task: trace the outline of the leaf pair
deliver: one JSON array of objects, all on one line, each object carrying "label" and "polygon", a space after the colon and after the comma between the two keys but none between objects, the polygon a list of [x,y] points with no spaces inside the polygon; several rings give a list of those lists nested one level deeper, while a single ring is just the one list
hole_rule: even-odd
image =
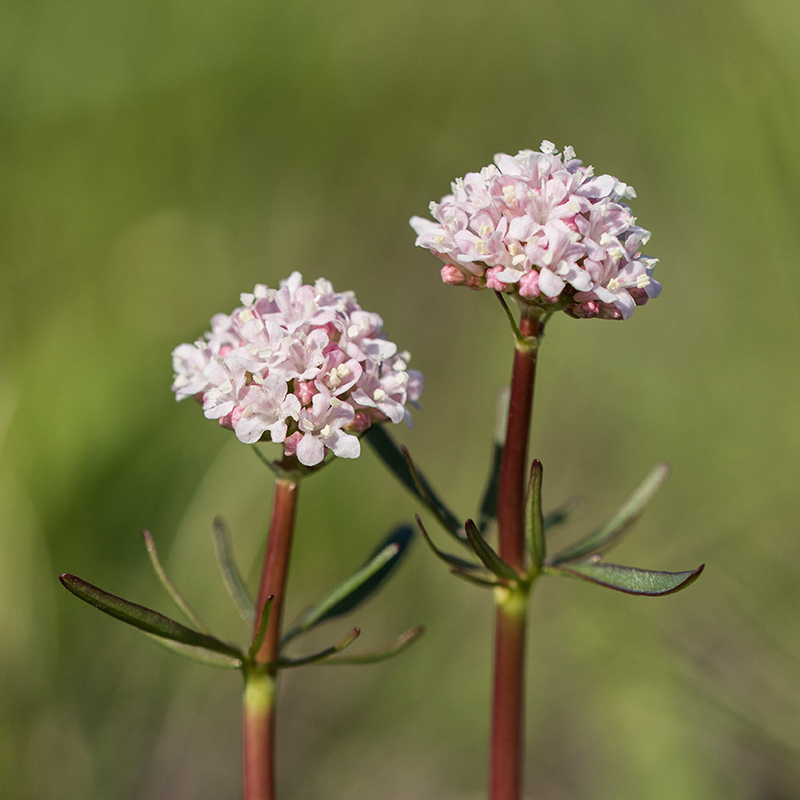
[{"label": "leaf pair", "polygon": [[462,527],[412,462],[405,448],[400,448],[382,426],[375,426],[367,431],[367,438],[392,472],[429,508],[447,531],[461,542],[470,546],[480,564],[444,552],[436,547],[418,517],[417,523],[426,541],[436,555],[447,564],[455,575],[476,584],[488,587],[529,584],[541,573],[570,575],[627,593],[654,596],[670,594],[690,585],[702,572],[704,565],[694,570],[671,573],[662,571],[647,570],[602,562],[600,555],[615,544],[629,531],[670,474],[667,463],[658,463],[605,524],[574,544],[563,549],[550,559],[546,558],[546,531],[567,520],[577,508],[574,501],[545,517],[542,505],[542,466],[538,460],[533,462],[526,503],[526,537],[531,560],[530,570],[524,576],[500,558],[483,536],[496,521],[500,470],[503,449],[502,398],[498,410],[498,424],[495,435],[490,473],[480,507],[477,526],[470,519]]},{"label": "leaf pair", "polygon": [[[65,574],[60,576],[61,583],[74,595],[107,614],[139,629],[170,649],[192,659],[214,666],[240,668],[253,662],[266,634],[272,600],[270,595],[262,610],[258,630],[247,650],[228,644],[216,638],[169,579],[161,563],[152,536],[144,530],[143,537],[154,570],[173,601],[197,630],[188,627],[153,610],[111,594],[73,575]],[[399,526],[384,540],[361,568],[303,616],[284,638],[282,644],[330,619],[347,614],[376,593],[398,566],[413,537],[413,529],[408,526]],[[255,618],[254,604],[234,560],[228,531],[220,519],[214,520],[214,545],[223,582],[243,620],[252,628]],[[370,663],[386,659],[402,651],[420,636],[424,629],[417,627],[405,632],[386,648],[345,659],[338,659],[333,663]],[[321,662],[345,649],[360,635],[360,630],[354,627],[340,642],[313,655],[297,658],[280,657],[271,667],[282,668]]]}]

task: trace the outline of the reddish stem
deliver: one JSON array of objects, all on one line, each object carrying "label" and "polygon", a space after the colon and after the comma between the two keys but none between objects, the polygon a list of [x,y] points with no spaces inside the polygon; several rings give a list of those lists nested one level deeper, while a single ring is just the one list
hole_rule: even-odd
[{"label": "reddish stem", "polygon": [[495,629],[495,652],[490,781],[489,800],[518,800],[521,790],[524,731],[524,672],[526,605],[525,598],[518,598],[520,602],[497,607]]},{"label": "reddish stem", "polygon": [[[524,733],[524,697],[525,633],[527,594],[522,589],[496,592],[495,654],[489,799],[494,800],[520,800]],[[538,317],[526,314],[524,310],[519,324],[522,337],[515,350],[505,444],[501,464],[498,504],[499,551],[501,558],[521,572],[526,570],[524,518],[527,448],[531,422],[538,339],[541,333],[541,323]]]},{"label": "reddish stem", "polygon": [[271,522],[256,605],[256,617],[253,634],[257,633],[263,604],[270,595],[274,596],[266,636],[256,658],[259,663],[268,663],[276,660],[278,654],[285,586],[287,577],[296,510],[299,485],[297,481],[284,478],[276,478],[275,491]]},{"label": "reddish stem", "polygon": [[524,512],[527,448],[531,422],[537,352],[536,343],[541,332],[540,318],[523,314],[520,323],[520,332],[528,341],[533,340],[533,344],[518,344],[515,350],[506,434],[501,465],[498,503],[499,555],[507,562],[519,570],[525,570],[525,535]]},{"label": "reddish stem", "polygon": [[277,660],[279,646],[284,595],[290,556],[298,493],[298,481],[279,477],[275,484],[274,502],[256,608],[257,612],[253,636],[257,632],[264,603],[270,595],[274,597],[265,638],[256,656],[256,664],[245,672],[243,736],[244,797],[247,800],[275,800],[275,707],[274,700],[277,670],[265,666]]}]

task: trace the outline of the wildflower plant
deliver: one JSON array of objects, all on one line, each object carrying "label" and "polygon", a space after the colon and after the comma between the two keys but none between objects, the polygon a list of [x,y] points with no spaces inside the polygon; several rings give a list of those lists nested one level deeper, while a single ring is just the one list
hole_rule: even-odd
[{"label": "wildflower plant", "polygon": [[[323,278],[308,286],[297,271],[275,289],[259,283],[232,313],[213,316],[210,332],[173,350],[175,399],[195,398],[206,415],[251,447],[274,474],[274,500],[258,592],[253,598],[236,566],[227,530],[221,520],[214,521],[214,544],[223,582],[250,633],[244,645],[226,643],[212,633],[166,576],[150,533],[143,533],[153,568],[189,625],[108,593],[70,574],[60,576],[67,589],[93,606],[136,627],[177,652],[209,664],[241,669],[244,679],[244,800],[275,799],[275,689],[279,670],[310,664],[372,663],[398,654],[421,635],[421,626],[405,632],[385,649],[353,656],[340,654],[360,635],[355,627],[341,641],[310,655],[290,655],[286,648],[309,629],[351,612],[377,592],[400,563],[415,533],[411,525],[399,525],[377,546],[362,567],[291,624],[283,627],[284,598],[300,482],[338,458],[358,458],[364,438],[384,463],[434,517],[461,552],[453,553],[436,545],[418,516],[416,524],[433,552],[456,576],[494,592],[495,628],[489,800],[517,800],[521,797],[527,605],[533,585],[543,576],[568,576],[634,595],[661,596],[683,589],[696,579],[704,567],[680,572],[651,571],[607,562],[604,554],[628,532],[668,476],[668,465],[658,463],[604,525],[552,554],[547,535],[573,514],[570,506],[544,514],[542,500],[543,466],[537,458],[529,464],[527,454],[538,353],[546,323],[560,310],[570,317],[625,320],[662,290],[653,275],[657,261],[641,252],[651,234],[637,223],[628,204],[635,190],[610,175],[595,175],[568,146],[560,153],[546,140],[538,151],[495,155],[494,164],[454,181],[451,193],[429,207],[433,219],[411,218],[418,243],[441,259],[444,283],[494,292],[511,327],[514,344],[510,387],[500,408],[488,480],[474,520],[455,514],[387,429],[389,423],[412,423],[409,408],[419,404],[423,376],[409,368],[409,357],[384,335],[380,316],[362,309],[351,292],[339,293]],[[257,447],[265,441],[279,446],[280,457],[270,461]]]},{"label": "wildflower plant", "polygon": [[172,388],[178,401],[193,397],[202,404],[204,415],[230,430],[245,444],[272,442],[281,446],[281,457],[271,462],[257,448],[255,452],[275,474],[274,501],[258,593],[253,599],[236,565],[226,527],[220,519],[214,522],[214,545],[224,585],[251,634],[243,647],[215,637],[164,573],[151,533],[144,531],[145,544],[155,572],[191,626],[108,593],[69,573],[60,577],[66,588],[89,604],[141,630],[176,652],[211,665],[241,669],[244,677],[243,763],[245,800],[272,800],[275,796],[275,689],[279,670],[310,664],[365,664],[384,660],[404,650],[424,632],[421,626],[407,630],[385,649],[349,656],[339,655],[361,634],[357,626],[336,644],[310,655],[290,656],[286,647],[298,637],[328,620],[349,614],[380,589],[402,560],[413,537],[413,527],[401,524],[380,543],[361,568],[284,630],[282,615],[300,481],[337,458],[358,458],[363,432],[383,423],[411,423],[408,404],[417,404],[422,390],[422,374],[408,369],[409,357],[384,335],[380,315],[362,310],[352,292],[337,293],[324,278],[306,286],[296,271],[275,290],[261,284],[240,297],[241,305],[230,314],[217,314],[211,321],[211,330],[192,344],[180,344],[173,352],[174,381]]},{"label": "wildflower plant", "polygon": [[[427,248],[445,263],[440,272],[444,283],[494,291],[507,315],[515,341],[510,390],[502,414],[487,486],[475,522],[452,513],[412,461],[407,451],[398,447],[385,430],[374,429],[366,435],[388,466],[430,511],[466,556],[447,553],[434,544],[418,516],[417,523],[432,550],[458,577],[492,590],[496,608],[489,800],[519,800],[522,778],[525,631],[528,600],[533,584],[544,575],[575,577],[630,594],[656,596],[673,593],[691,584],[704,568],[673,573],[622,566],[604,561],[604,554],[627,533],[669,474],[667,464],[657,464],[606,524],[556,553],[548,553],[548,532],[571,515],[569,506],[545,516],[542,505],[543,468],[540,460],[526,463],[536,366],[545,324],[558,310],[576,318],[628,319],[636,308],[658,296],[662,287],[652,276],[657,261],[640,253],[651,234],[637,224],[626,201],[636,197],[634,189],[610,175],[597,176],[579,160],[570,146],[560,153],[546,140],[538,152],[524,149],[515,156],[497,154],[492,165],[453,181],[451,193],[429,206],[434,221],[415,216],[409,221],[417,234],[416,245]],[[487,540],[496,523],[497,548]],[[518,307],[518,321],[508,304],[507,297]]]}]

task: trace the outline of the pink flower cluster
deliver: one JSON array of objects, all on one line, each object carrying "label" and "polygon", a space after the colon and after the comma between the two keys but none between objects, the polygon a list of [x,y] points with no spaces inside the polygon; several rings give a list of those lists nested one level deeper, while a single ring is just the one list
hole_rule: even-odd
[{"label": "pink flower cluster", "polygon": [[549,309],[562,309],[575,317],[629,318],[635,307],[660,294],[661,286],[651,277],[656,260],[642,255],[639,251],[651,234],[637,224],[624,200],[635,197],[634,189],[609,175],[595,176],[591,167],[584,167],[570,146],[560,155],[551,142],[543,141],[540,152],[525,149],[513,157],[502,153],[479,173],[470,173],[452,183],[452,193],[429,207],[436,222],[414,216],[409,222],[418,235],[416,245],[428,248],[446,263],[441,276],[446,283],[513,293],[527,303]]},{"label": "pink flower cluster", "polygon": [[240,298],[242,305],[229,315],[217,314],[211,321],[212,330],[193,344],[181,344],[172,353],[175,376],[172,388],[178,400],[194,396],[203,404],[205,416],[233,430],[240,441],[251,444],[266,438],[283,444],[286,455],[296,455],[301,464],[311,467],[322,462],[327,451],[348,459],[360,456],[359,436],[374,422],[411,423],[407,403],[416,404],[422,391],[422,374],[408,369],[409,354],[401,351],[381,333],[382,321],[379,315],[361,310],[352,292],[336,293],[328,281],[320,278],[314,285],[303,285],[301,273],[295,272],[275,290],[260,284]]}]

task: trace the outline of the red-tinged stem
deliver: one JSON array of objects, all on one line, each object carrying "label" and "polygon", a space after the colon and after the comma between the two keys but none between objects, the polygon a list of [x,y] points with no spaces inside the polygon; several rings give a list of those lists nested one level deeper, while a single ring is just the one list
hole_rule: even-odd
[{"label": "red-tinged stem", "polygon": [[285,586],[287,577],[295,518],[299,485],[297,479],[280,478],[276,479],[272,517],[256,605],[257,617],[255,622],[253,636],[257,632],[263,605],[270,595],[274,596],[266,636],[256,658],[258,662],[263,664],[275,661],[278,654]]},{"label": "red-tinged stem", "polygon": [[[525,631],[526,623],[527,589],[496,589],[495,653],[489,799],[494,800],[519,800],[521,795],[524,722]],[[515,350],[506,435],[501,465],[498,503],[499,556],[522,573],[526,570],[524,513],[527,464],[527,447],[530,429],[538,342],[542,330],[539,317],[523,311],[520,323],[520,336]]]},{"label": "red-tinged stem", "polygon": [[275,675],[266,670],[253,670],[245,673],[245,683],[243,717],[243,770],[244,800],[275,800],[275,767],[274,763],[275,743],[275,719],[274,706],[276,683]]},{"label": "red-tinged stem", "polygon": [[282,611],[296,511],[298,488],[297,480],[279,476],[276,480],[273,510],[256,607],[257,611],[253,636],[257,632],[264,603],[270,595],[274,596],[265,638],[256,656],[256,663],[245,670],[243,743],[244,800],[275,800],[275,695],[277,670],[266,665],[277,661],[281,629]]},{"label": "red-tinged stem", "polygon": [[521,797],[522,761],[524,737],[524,696],[525,630],[527,597],[522,593],[509,593],[505,603],[497,605],[495,628],[495,652],[489,800],[517,800]]},{"label": "red-tinged stem", "polygon": [[541,324],[538,317],[523,314],[519,324],[522,337],[515,350],[506,434],[501,464],[498,505],[499,555],[508,563],[521,571],[525,569],[525,531],[524,512],[527,471],[526,458],[531,423],[538,340],[541,333]]}]

